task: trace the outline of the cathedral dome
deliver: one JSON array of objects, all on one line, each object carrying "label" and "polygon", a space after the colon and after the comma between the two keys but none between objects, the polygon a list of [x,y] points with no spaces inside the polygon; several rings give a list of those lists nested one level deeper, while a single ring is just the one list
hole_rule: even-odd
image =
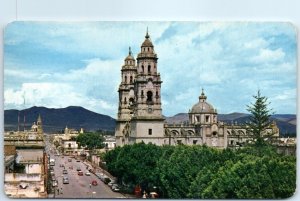
[{"label": "cathedral dome", "polygon": [[204,93],[202,89],[202,92],[200,96],[199,97],[199,102],[194,105],[191,110],[190,113],[194,113],[198,114],[205,113],[216,113],[216,111],[212,105],[207,102],[206,103],[206,98],[207,98]]},{"label": "cathedral dome", "polygon": [[148,33],[148,29],[145,37],[145,41],[142,43],[141,47],[154,47],[150,39],[150,37]]},{"label": "cathedral dome", "polygon": [[131,47],[129,47],[129,54],[125,59],[125,61],[131,60],[134,61],[135,60],[133,56],[132,55]]}]

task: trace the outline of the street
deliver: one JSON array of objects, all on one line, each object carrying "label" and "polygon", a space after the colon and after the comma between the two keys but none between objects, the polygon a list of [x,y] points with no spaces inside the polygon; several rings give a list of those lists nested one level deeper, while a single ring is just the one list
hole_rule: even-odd
[{"label": "street", "polygon": [[[85,164],[81,160],[78,163],[74,157],[71,162],[68,162],[69,156],[56,156],[52,153],[49,153],[51,158],[55,158],[55,166],[53,166],[55,177],[59,185],[55,189],[55,193],[54,197],[57,198],[126,198],[122,194],[112,191],[111,189],[92,173],[88,176],[84,174],[88,171]],[[69,179],[69,184],[63,184],[63,178],[67,176]],[[79,176],[77,170],[78,166],[83,172],[83,176]],[[97,186],[90,185],[93,180],[97,181]],[[63,174],[64,169],[68,170],[68,174]],[[60,167],[60,165],[64,165],[64,167]],[[73,167],[73,170],[68,168]]]}]

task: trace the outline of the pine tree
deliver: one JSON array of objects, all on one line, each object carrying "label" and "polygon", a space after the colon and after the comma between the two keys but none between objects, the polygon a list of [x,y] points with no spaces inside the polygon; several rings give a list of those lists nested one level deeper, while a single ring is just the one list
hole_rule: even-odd
[{"label": "pine tree", "polygon": [[246,123],[247,127],[247,132],[251,134],[256,145],[260,146],[266,144],[265,140],[264,139],[274,134],[272,133],[268,133],[266,132],[267,128],[270,128],[271,120],[270,122],[270,117],[272,113],[272,109],[268,109],[268,105],[271,103],[268,101],[267,97],[261,96],[260,92],[258,89],[257,95],[252,96],[255,98],[255,103],[251,103],[251,105],[247,105],[247,109],[251,114],[250,118],[250,122]]}]

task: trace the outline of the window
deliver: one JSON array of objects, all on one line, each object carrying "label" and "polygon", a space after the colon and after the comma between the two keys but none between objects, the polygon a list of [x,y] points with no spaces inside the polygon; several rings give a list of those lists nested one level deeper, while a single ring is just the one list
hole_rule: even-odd
[{"label": "window", "polygon": [[144,97],[144,93],[142,89],[141,93],[141,97]]},{"label": "window", "polygon": [[197,144],[197,140],[193,140],[193,144],[196,145]]},{"label": "window", "polygon": [[153,95],[151,91],[148,91],[147,94],[147,102],[152,102],[152,97]]},{"label": "window", "polygon": [[132,98],[129,99],[129,104],[130,106],[133,105],[134,101],[134,99]]},{"label": "window", "polygon": [[132,83],[133,79],[132,75],[131,77],[130,75],[130,83]]},{"label": "window", "polygon": [[127,76],[125,76],[124,79],[125,79],[125,83],[127,83]]},{"label": "window", "polygon": [[209,121],[209,116],[205,116],[206,118],[206,123],[210,122]]},{"label": "window", "polygon": [[142,73],[144,73],[144,65],[142,65]]},{"label": "window", "polygon": [[148,51],[150,51],[150,48],[148,46]]},{"label": "window", "polygon": [[234,140],[231,140],[230,143],[232,146],[234,144]]},{"label": "window", "polygon": [[200,122],[200,117],[198,116],[196,116],[196,121],[199,122]]},{"label": "window", "polygon": [[152,66],[148,65],[148,74],[152,73],[151,72],[151,67]]},{"label": "window", "polygon": [[152,129],[148,129],[148,134],[151,135],[152,135]]},{"label": "window", "polygon": [[69,142],[68,147],[71,148],[71,143],[70,144]]},{"label": "window", "polygon": [[177,144],[182,144],[182,140],[177,140]]},{"label": "window", "polygon": [[158,91],[156,91],[156,98],[159,98]]},{"label": "window", "polygon": [[125,96],[124,100],[124,104],[127,104],[127,100]]}]

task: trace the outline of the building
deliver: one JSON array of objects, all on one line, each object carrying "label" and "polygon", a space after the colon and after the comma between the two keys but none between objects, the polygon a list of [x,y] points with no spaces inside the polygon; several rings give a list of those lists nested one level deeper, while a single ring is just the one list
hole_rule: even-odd
[{"label": "building", "polygon": [[5,167],[4,185],[5,191],[8,197],[15,198],[47,198],[47,172],[48,168],[47,163],[47,156],[45,152],[45,148],[41,117],[39,116],[36,124],[34,123],[29,131],[25,131],[9,132],[5,133],[4,138]]},{"label": "building", "polygon": [[83,129],[80,130],[80,132],[75,129],[71,129],[66,126],[66,127],[63,134],[55,134],[53,135],[54,139],[53,141],[57,148],[60,152],[61,153],[65,155],[72,155],[76,156],[81,154],[83,150],[82,148],[79,148],[79,146],[76,141],[76,137],[81,133],[83,133]]},{"label": "building", "polygon": [[[121,69],[121,82],[118,89],[119,97],[119,104],[115,134],[117,146],[142,142],[160,145],[168,144],[171,145],[185,144],[190,145],[206,145],[212,147],[220,148],[233,147],[238,147],[253,139],[244,125],[226,125],[222,122],[218,121],[218,116],[217,111],[211,104],[207,102],[207,97],[203,90],[199,97],[199,101],[189,110],[189,121],[181,124],[166,124],[162,115],[161,98],[161,86],[162,82],[158,68],[158,58],[153,46],[147,29],[146,35],[136,59],[133,56],[130,47],[128,56],[124,59],[124,64]],[[271,133],[278,137],[280,132],[275,123],[267,129],[266,134]]]}]

